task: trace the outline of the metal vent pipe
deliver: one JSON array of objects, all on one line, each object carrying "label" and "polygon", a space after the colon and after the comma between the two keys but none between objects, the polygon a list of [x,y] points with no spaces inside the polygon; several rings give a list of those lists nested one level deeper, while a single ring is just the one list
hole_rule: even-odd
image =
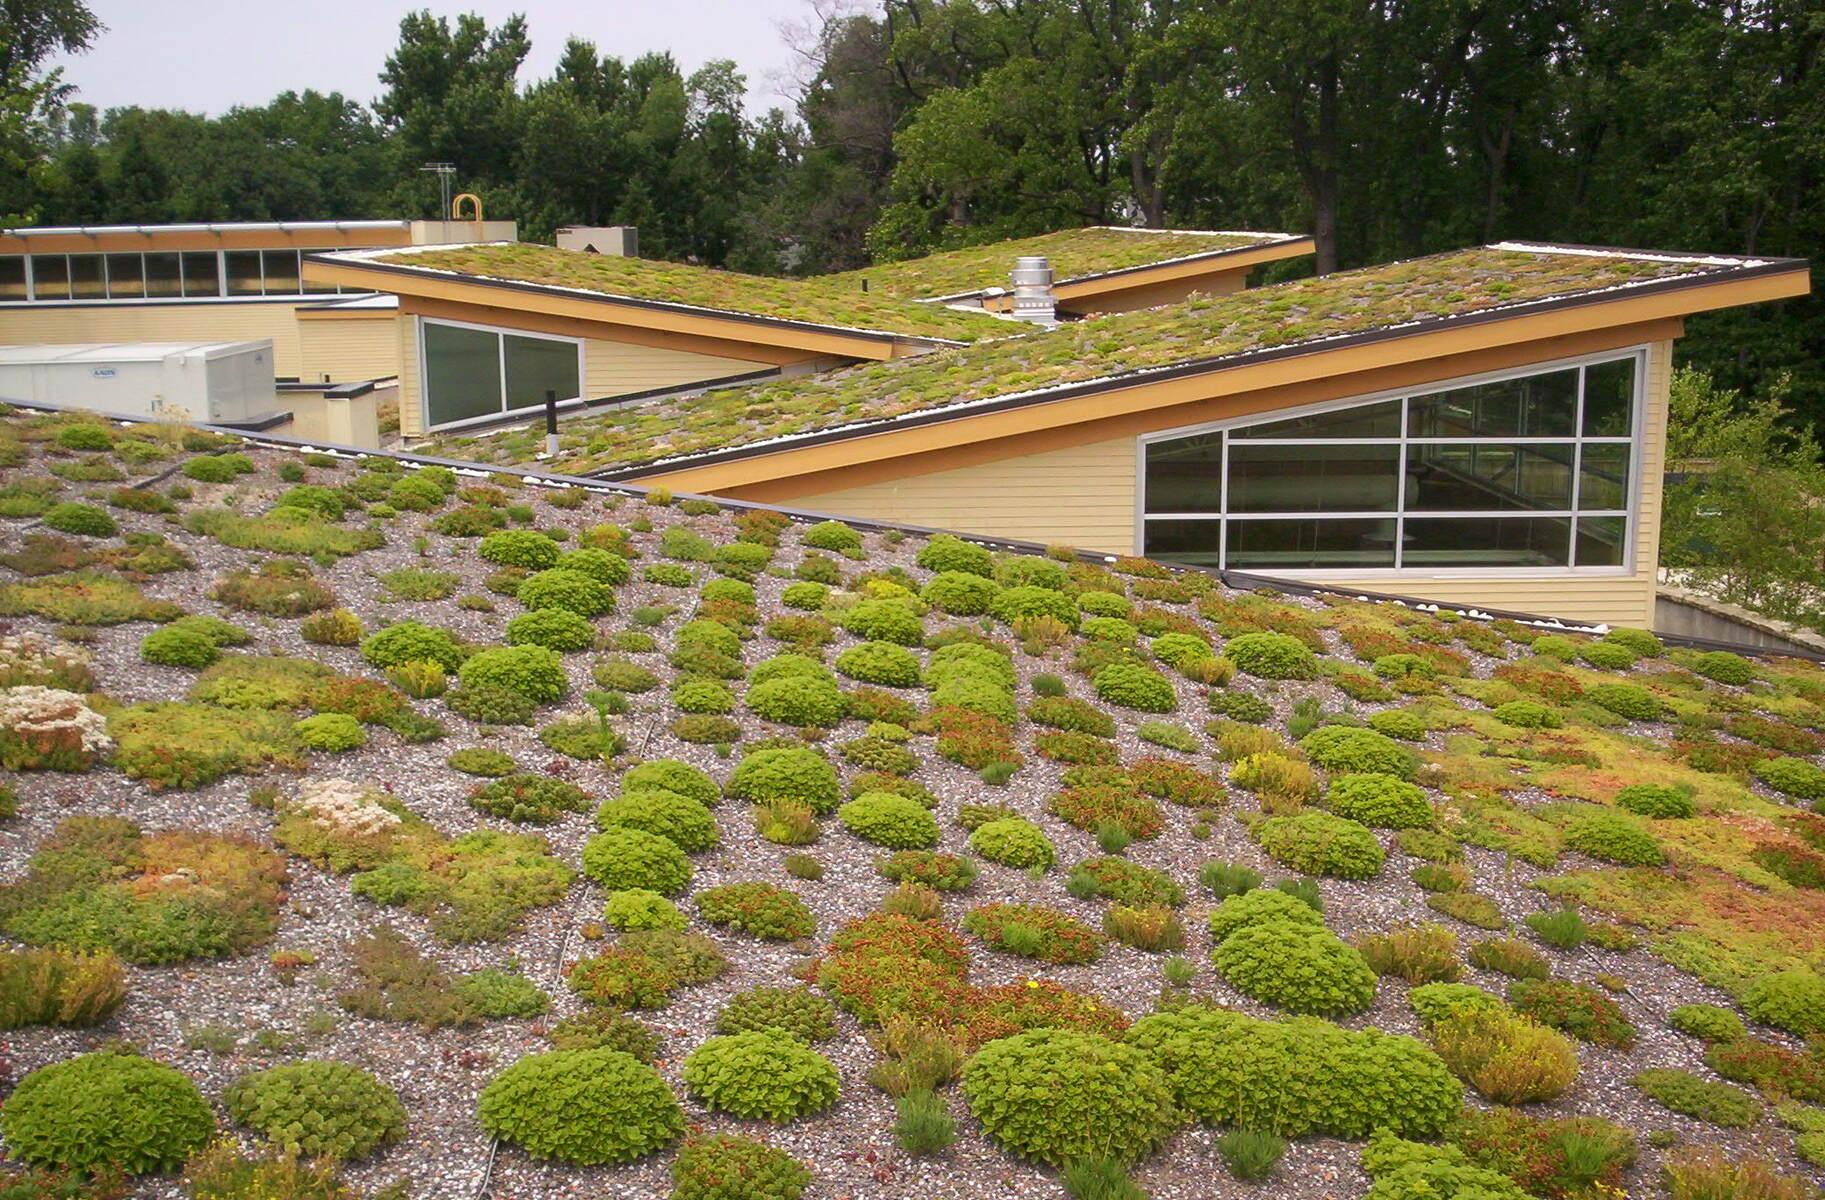
[{"label": "metal vent pipe", "polygon": [[1019,256],[1010,275],[1013,288],[1013,305],[1012,314],[1015,318],[1049,328],[1057,324],[1055,297],[1053,291],[1054,274],[1047,258],[1043,256]]}]

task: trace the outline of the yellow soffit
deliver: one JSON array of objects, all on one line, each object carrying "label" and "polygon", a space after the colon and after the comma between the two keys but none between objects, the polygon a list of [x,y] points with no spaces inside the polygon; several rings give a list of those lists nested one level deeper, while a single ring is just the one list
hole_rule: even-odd
[{"label": "yellow soffit", "polygon": [[1635,325],[1716,309],[1805,295],[1811,287],[1806,263],[1798,262],[1791,269],[1652,292],[1562,304],[1555,307],[1424,329],[1292,349],[1263,361],[1221,360],[1200,371],[1190,366],[1163,379],[1159,372],[1130,384],[1091,381],[1062,388],[1058,399],[1037,398],[988,411],[934,409],[922,422],[845,435],[842,427],[744,455],[740,447],[705,454],[701,465],[683,461],[614,473],[615,477],[687,491],[713,493],[865,463],[1021,435],[1041,430],[1492,348],[1568,336],[1614,326]]},{"label": "yellow soffit", "polygon": [[348,285],[371,291],[439,300],[715,339],[726,342],[766,345],[857,359],[883,360],[915,354],[948,342],[888,334],[864,334],[765,317],[682,310],[658,302],[646,303],[606,296],[590,296],[512,282],[471,280],[407,268],[306,258],[303,272],[308,281]]}]

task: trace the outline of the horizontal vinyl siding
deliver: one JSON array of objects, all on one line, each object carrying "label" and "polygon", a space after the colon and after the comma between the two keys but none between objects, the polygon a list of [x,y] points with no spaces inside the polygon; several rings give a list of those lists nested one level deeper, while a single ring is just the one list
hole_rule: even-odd
[{"label": "horizontal vinyl siding", "polygon": [[299,325],[293,303],[228,303],[180,304],[100,304],[89,306],[25,306],[0,308],[0,345],[142,342],[176,342],[272,340],[275,375],[282,377],[302,377]]},{"label": "horizontal vinyl siding", "polygon": [[420,401],[419,362],[417,343],[417,318],[402,314],[396,320],[399,370],[398,385],[398,400],[401,436],[408,439],[423,436],[422,407]]},{"label": "horizontal vinyl siding", "polygon": [[1135,497],[1135,442],[1129,437],[791,499],[791,506],[838,514],[909,523],[1111,553],[1128,553],[1134,537]]},{"label": "horizontal vinyl siding", "polygon": [[303,364],[302,379],[314,382],[326,377],[333,382],[350,382],[393,377],[400,372],[400,348],[397,320],[391,313],[371,318],[304,319],[298,323]]},{"label": "horizontal vinyl siding", "polygon": [[585,372],[584,395],[591,400],[661,388],[677,387],[769,368],[770,364],[589,338],[584,345]]}]

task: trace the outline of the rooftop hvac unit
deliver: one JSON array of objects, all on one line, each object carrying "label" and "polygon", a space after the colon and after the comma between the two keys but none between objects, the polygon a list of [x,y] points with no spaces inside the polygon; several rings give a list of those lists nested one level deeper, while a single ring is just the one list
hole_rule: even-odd
[{"label": "rooftop hvac unit", "polygon": [[0,398],[131,416],[180,419],[213,424],[260,424],[283,411],[276,393],[271,340],[204,343],[133,343],[0,346]]}]

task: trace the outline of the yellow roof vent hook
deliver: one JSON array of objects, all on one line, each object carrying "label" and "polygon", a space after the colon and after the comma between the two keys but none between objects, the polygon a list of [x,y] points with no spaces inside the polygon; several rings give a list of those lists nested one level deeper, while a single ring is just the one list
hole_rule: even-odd
[{"label": "yellow roof vent hook", "polygon": [[453,222],[464,221],[463,210],[465,200],[472,206],[473,214],[469,219],[475,224],[475,241],[483,240],[483,207],[479,196],[473,193],[461,193],[451,200],[450,217]]}]

